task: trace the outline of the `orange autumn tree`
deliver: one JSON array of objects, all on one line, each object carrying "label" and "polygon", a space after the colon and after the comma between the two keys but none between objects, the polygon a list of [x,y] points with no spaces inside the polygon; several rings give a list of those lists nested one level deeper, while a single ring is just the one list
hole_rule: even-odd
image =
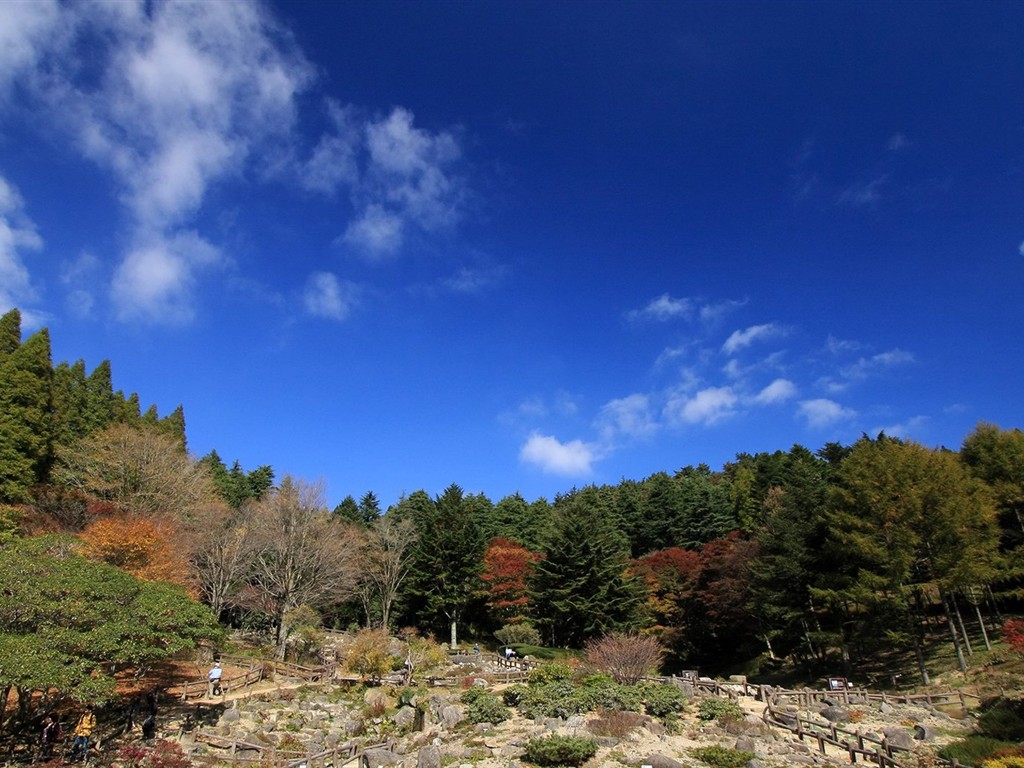
[{"label": "orange autumn tree", "polygon": [[484,565],[481,577],[486,586],[486,603],[496,618],[505,621],[514,621],[524,616],[529,600],[527,586],[527,579],[540,556],[517,543],[502,537],[495,537],[490,543],[484,555]]},{"label": "orange autumn tree", "polygon": [[105,517],[92,522],[80,536],[85,545],[84,553],[87,557],[110,564],[146,581],[169,581],[186,587],[192,596],[196,596],[195,585],[190,573],[186,552],[188,547],[182,547],[170,528],[154,520],[136,517]]},{"label": "orange autumn tree", "polygon": [[700,569],[700,557],[698,553],[677,546],[651,553],[633,562],[632,572],[643,579],[647,588],[647,599],[644,607],[645,623],[649,632],[660,635],[666,632],[671,633],[683,623],[684,607],[694,591]]}]

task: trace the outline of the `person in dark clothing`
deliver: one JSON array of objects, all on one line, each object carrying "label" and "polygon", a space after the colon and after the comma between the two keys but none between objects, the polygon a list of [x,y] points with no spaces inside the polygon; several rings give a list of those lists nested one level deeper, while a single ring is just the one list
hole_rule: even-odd
[{"label": "person in dark clothing", "polygon": [[141,722],[142,736],[144,740],[150,740],[154,738],[156,729],[157,703],[156,691],[149,691],[145,697],[142,706],[142,718]]},{"label": "person in dark clothing", "polygon": [[54,744],[58,742],[62,736],[62,730],[59,722],[52,714],[47,714],[44,718],[41,726],[40,739],[40,757],[43,759],[48,759],[52,757]]}]

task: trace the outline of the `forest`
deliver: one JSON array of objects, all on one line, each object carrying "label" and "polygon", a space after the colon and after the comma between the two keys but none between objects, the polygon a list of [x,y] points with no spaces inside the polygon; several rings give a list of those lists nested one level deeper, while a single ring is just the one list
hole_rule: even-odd
[{"label": "forest", "polygon": [[228,466],[215,450],[199,458],[188,453],[183,407],[165,416],[113,388],[109,360],[87,372],[85,361],[52,363],[48,330],[22,338],[20,313],[12,309],[0,321],[0,690],[75,689],[92,696],[119,662],[145,665],[203,642],[217,642],[226,627],[264,633],[282,659],[301,633],[315,627],[413,629],[444,641],[574,648],[615,629],[657,637],[671,668],[757,672],[786,662],[815,674],[855,671],[897,651],[913,662],[911,673],[928,682],[930,650],[938,637],[965,669],[972,642],[985,641],[1020,597],[1024,515],[1024,432],[980,422],[955,451],[879,434],[843,444],[738,455],[718,471],[701,464],[608,485],[568,489],[551,500],[466,493],[455,481],[437,497],[418,489],[384,510],[372,490],[328,508],[321,485],[296,477],[276,477],[271,466]]}]

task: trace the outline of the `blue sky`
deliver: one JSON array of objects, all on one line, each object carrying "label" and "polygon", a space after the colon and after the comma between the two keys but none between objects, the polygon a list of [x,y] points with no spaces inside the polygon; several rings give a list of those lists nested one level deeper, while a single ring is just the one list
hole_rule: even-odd
[{"label": "blue sky", "polygon": [[517,490],[530,500],[589,483],[615,483],[706,461],[716,470],[737,453],[820,445],[885,432],[955,449],[979,420],[1023,427],[1020,394],[1024,273],[1024,3],[830,2],[209,2],[201,4],[6,0],[0,14],[0,308],[21,307],[27,329],[50,327],[56,360],[112,361],[115,386],[166,412],[184,404],[190,450],[327,483],[328,503],[373,490],[385,505],[419,488],[436,495],[452,482],[496,500]]}]

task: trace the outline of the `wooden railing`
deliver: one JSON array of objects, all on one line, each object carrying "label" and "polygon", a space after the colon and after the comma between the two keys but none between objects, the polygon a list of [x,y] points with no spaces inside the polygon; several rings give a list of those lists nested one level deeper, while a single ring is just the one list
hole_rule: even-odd
[{"label": "wooden railing", "polygon": [[[309,768],[340,768],[361,759],[366,751],[378,749],[393,751],[395,746],[394,742],[387,742],[371,745],[340,745],[318,752],[278,749],[274,746],[258,744],[225,737],[200,730],[195,736],[195,741],[220,750],[226,750],[228,754],[212,755],[208,756],[218,762],[228,761],[233,765],[257,764],[274,768],[298,768],[302,766]],[[205,757],[201,755],[192,755],[193,762],[201,763]]]},{"label": "wooden railing", "polygon": [[[245,657],[244,662],[250,666],[241,674],[227,675],[221,678],[221,689],[224,693],[254,685],[262,680],[265,676],[266,666],[265,662]],[[206,678],[197,680],[189,681],[168,688],[166,693],[179,698],[183,701],[207,697],[209,690],[209,682]]]}]

